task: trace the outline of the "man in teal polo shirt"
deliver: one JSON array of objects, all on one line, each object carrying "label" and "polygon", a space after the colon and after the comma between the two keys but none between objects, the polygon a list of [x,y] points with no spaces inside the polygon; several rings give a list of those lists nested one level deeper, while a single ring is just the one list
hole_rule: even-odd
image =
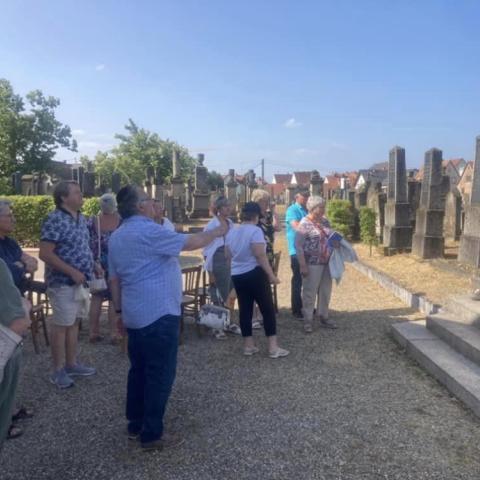
[{"label": "man in teal polo shirt", "polygon": [[293,274],[291,281],[291,307],[293,316],[299,318],[303,318],[302,309],[302,300],[301,296],[302,280],[299,263],[297,258],[295,246],[295,238],[297,229],[301,219],[307,215],[306,205],[309,195],[309,190],[300,190],[295,196],[295,203],[289,206],[286,212],[286,231],[292,272]]}]

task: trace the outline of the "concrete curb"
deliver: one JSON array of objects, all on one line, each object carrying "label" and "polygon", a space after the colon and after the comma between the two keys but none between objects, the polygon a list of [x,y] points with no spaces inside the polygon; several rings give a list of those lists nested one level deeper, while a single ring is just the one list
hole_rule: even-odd
[{"label": "concrete curb", "polygon": [[378,271],[372,267],[365,264],[360,261],[351,264],[356,270],[375,281],[381,286],[391,292],[409,306],[418,310],[427,315],[437,313],[441,308],[441,306],[430,301],[428,299],[421,295],[411,292],[397,283],[393,278],[388,275]]}]

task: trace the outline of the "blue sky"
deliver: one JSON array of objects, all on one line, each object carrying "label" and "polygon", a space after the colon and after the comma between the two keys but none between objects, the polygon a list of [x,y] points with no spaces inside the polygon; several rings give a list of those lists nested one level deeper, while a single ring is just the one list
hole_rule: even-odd
[{"label": "blue sky", "polygon": [[265,157],[267,180],[274,173],[317,168],[322,173],[363,168],[388,158],[388,149],[397,144],[406,148],[408,166],[421,165],[425,151],[434,146],[443,150],[445,158],[473,158],[475,137],[480,133],[480,34],[480,1],[426,0],[249,1],[205,1],[17,0],[2,2],[0,21],[0,76],[8,79],[19,94],[37,88],[62,99],[58,118],[72,127],[79,145],[79,154],[62,153],[62,160],[111,148],[115,144],[114,133],[121,132],[129,116],[141,126],[187,146],[193,154],[204,151],[208,168],[223,172],[232,167],[242,173]]}]

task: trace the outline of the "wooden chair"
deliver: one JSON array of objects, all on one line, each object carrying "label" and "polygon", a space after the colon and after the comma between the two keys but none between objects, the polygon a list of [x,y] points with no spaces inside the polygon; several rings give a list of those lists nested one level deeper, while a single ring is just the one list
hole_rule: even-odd
[{"label": "wooden chair", "polygon": [[[278,275],[281,256],[281,252],[276,252],[278,253],[274,253],[273,272],[276,276]],[[278,313],[278,300],[277,289],[277,285],[275,284],[276,285],[272,285],[272,291],[275,310],[276,313]]]},{"label": "wooden chair", "polygon": [[[196,321],[198,317],[201,304],[200,289],[200,281],[202,273],[202,264],[195,267],[190,267],[182,269],[183,292],[181,306],[180,343],[183,343],[184,319],[186,315],[192,316]],[[197,324],[197,333],[200,334],[199,326]]]},{"label": "wooden chair", "polygon": [[34,276],[27,276],[28,284],[26,295],[32,306],[30,314],[31,325],[30,329],[32,334],[32,340],[34,347],[35,353],[39,354],[39,347],[37,337],[40,329],[42,327],[46,345],[49,346],[48,330],[47,329],[46,320],[49,304],[45,286],[43,282],[34,281]]}]

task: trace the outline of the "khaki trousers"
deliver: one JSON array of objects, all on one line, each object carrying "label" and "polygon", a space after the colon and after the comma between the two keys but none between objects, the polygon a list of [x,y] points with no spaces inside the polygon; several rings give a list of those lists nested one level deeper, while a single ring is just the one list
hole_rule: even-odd
[{"label": "khaki trousers", "polygon": [[305,321],[312,321],[314,309],[316,308],[316,315],[326,319],[328,318],[328,309],[331,296],[332,286],[332,280],[331,278],[328,264],[323,265],[308,265],[309,272],[308,276],[303,277],[303,289],[302,293],[303,309],[303,313]]}]

